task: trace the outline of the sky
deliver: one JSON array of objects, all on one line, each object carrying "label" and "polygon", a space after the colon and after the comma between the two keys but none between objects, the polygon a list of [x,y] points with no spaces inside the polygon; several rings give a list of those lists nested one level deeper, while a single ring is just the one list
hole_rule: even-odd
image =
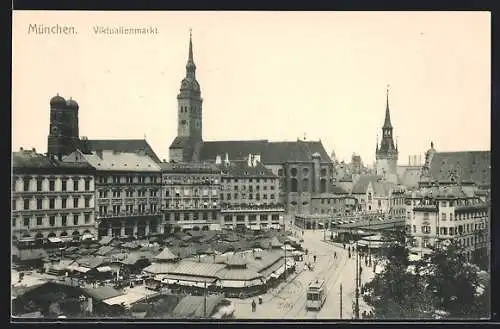
[{"label": "sky", "polygon": [[[268,139],[272,141],[321,140],[328,154],[334,150],[338,159],[349,162],[353,153],[360,154],[365,164],[372,164],[375,158],[376,141],[384,121],[387,84],[394,135],[399,149],[399,164],[406,164],[410,155],[423,154],[433,141],[437,151],[490,150],[490,38],[490,12],[159,12],[13,11],[12,150],[34,147],[40,153],[46,152],[50,110],[49,100],[58,93],[65,98],[73,97],[79,104],[79,135],[94,139],[146,139],[161,159],[168,159],[168,147],[177,134],[177,96],[185,70],[188,52],[189,29],[192,29],[196,76],[201,86],[203,101],[203,140]],[[96,26],[155,27],[159,33],[146,35],[107,35],[93,33]],[[41,35],[28,32],[30,24],[74,26],[77,35]]]}]

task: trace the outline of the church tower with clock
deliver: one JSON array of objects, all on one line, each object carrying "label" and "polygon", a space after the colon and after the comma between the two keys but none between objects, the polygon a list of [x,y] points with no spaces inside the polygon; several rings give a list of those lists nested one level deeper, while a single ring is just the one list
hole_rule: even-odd
[{"label": "church tower with clock", "polygon": [[397,183],[397,171],[398,151],[397,144],[394,143],[393,134],[393,127],[391,123],[389,104],[388,95],[389,91],[387,88],[386,97],[386,105],[385,118],[382,130],[382,139],[379,146],[377,140],[376,153],[376,175],[384,178],[385,180]]},{"label": "church tower with clock", "polygon": [[169,160],[175,162],[187,162],[196,161],[203,142],[202,133],[202,100],[200,86],[196,78],[196,66],[194,62],[193,55],[192,36],[190,31],[188,59],[186,66],[186,74],[181,83],[180,91],[177,97],[177,136],[169,147]]}]

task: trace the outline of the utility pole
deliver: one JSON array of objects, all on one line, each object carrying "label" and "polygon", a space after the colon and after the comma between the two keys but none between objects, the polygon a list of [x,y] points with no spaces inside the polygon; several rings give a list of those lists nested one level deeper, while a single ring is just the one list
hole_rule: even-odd
[{"label": "utility pole", "polygon": [[207,283],[208,282],[204,281],[204,318],[208,317],[207,316]]},{"label": "utility pole", "polygon": [[339,309],[340,313],[340,319],[342,319],[343,304],[342,306],[343,299],[341,298],[343,298],[342,293],[342,284],[340,284],[340,311]]},{"label": "utility pole", "polygon": [[356,241],[356,251],[355,249],[356,255],[356,273],[355,278],[356,282],[355,295],[355,307],[354,311],[355,319],[359,319],[359,259],[358,248],[358,244]]}]

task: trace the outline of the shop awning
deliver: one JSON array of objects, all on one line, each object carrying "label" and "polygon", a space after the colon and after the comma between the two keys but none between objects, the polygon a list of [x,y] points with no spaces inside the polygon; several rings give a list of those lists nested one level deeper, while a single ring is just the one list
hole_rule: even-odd
[{"label": "shop awning", "polygon": [[35,240],[34,238],[30,237],[24,237],[26,238],[22,238],[17,241],[19,242],[34,242]]},{"label": "shop awning", "polygon": [[186,286],[190,286],[203,287],[213,285],[217,279],[213,278],[198,277],[194,276],[178,275],[171,274],[167,274],[162,276],[162,282],[168,284],[176,284]]},{"label": "shop awning", "polygon": [[98,266],[97,271],[101,273],[107,272],[111,272],[112,270],[112,268],[108,266],[101,266],[103,267],[99,267]]}]

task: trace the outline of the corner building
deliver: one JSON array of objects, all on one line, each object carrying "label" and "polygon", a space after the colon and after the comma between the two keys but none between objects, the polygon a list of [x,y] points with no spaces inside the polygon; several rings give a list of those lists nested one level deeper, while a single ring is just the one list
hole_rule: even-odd
[{"label": "corner building", "polygon": [[161,169],[157,163],[144,153],[123,153],[111,150],[103,150],[87,154],[77,151],[64,158],[65,162],[86,162],[96,169],[96,218],[99,237],[105,236],[126,237],[142,237],[162,233],[161,218]]},{"label": "corner building", "polygon": [[220,170],[213,164],[185,163],[161,163],[162,183],[162,210],[164,215],[165,233],[175,232],[183,230],[216,230],[220,229],[219,216],[220,206],[219,201],[219,197],[221,178]]},{"label": "corner building", "polygon": [[85,163],[65,163],[37,153],[35,149],[31,150],[21,149],[17,152],[13,152],[12,201],[12,239],[20,243],[33,244],[42,244],[50,238],[59,238],[63,240],[79,240],[84,237],[93,238],[96,234],[94,204],[94,182],[95,168]]}]

